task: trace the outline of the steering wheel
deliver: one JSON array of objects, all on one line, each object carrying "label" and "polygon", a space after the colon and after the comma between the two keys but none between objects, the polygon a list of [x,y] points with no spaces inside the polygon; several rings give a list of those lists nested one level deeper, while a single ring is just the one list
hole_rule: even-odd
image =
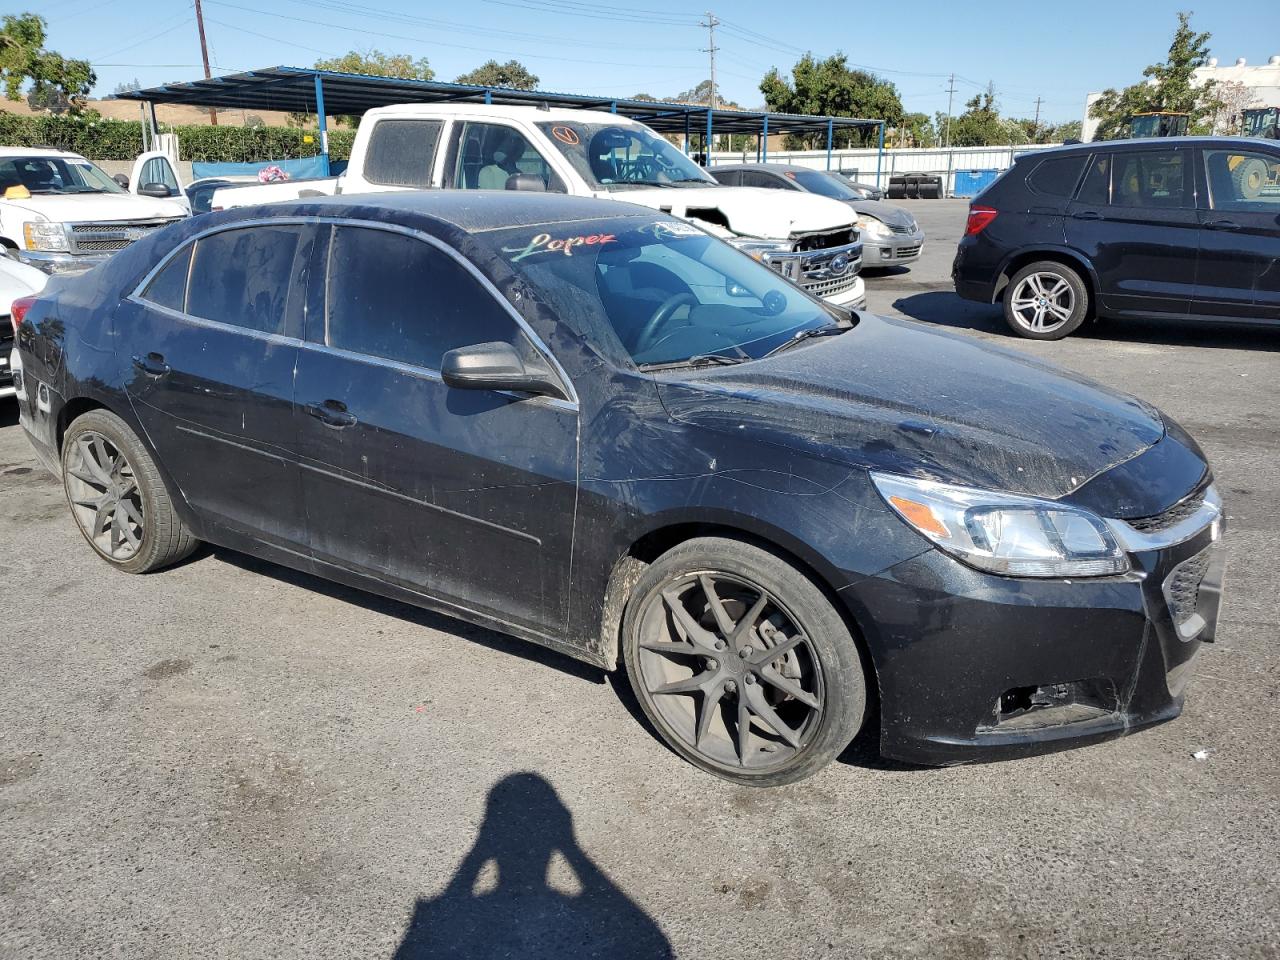
[{"label": "steering wheel", "polygon": [[638,354],[651,345],[657,331],[672,315],[681,306],[687,304],[697,304],[697,298],[691,293],[686,291],[674,294],[662,302],[644,324],[636,338],[634,352]]}]

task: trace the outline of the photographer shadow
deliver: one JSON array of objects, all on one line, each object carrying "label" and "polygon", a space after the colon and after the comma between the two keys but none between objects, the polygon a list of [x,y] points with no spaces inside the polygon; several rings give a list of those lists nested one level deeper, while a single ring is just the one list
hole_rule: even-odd
[{"label": "photographer shadow", "polygon": [[616,886],[578,845],[571,813],[545,778],[530,772],[506,776],[491,789],[478,836],[443,893],[432,899],[419,898],[394,960],[518,957],[527,960],[573,957],[643,958],[649,960],[674,957],[672,948],[654,920]]}]

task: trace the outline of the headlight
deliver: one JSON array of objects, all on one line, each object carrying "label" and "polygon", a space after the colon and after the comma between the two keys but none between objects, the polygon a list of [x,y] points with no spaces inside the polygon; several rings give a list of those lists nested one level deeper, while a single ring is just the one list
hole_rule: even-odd
[{"label": "headlight", "polygon": [[860,214],[857,219],[858,227],[872,237],[880,237],[887,236],[890,232],[883,222],[873,217],[864,214]]},{"label": "headlight", "polygon": [[1085,510],[1041,499],[871,472],[871,478],[883,498],[906,523],[947,552],[979,570],[1020,577],[1078,577],[1115,575],[1129,570],[1129,560],[1102,519]]},{"label": "headlight", "polygon": [[66,251],[68,248],[64,224],[55,222],[27,222],[22,225],[26,250],[49,252]]},{"label": "headlight", "polygon": [[751,256],[755,259],[763,261],[767,255],[777,253],[793,253],[793,246],[791,241],[768,240],[764,239],[743,237],[729,238],[727,242]]}]

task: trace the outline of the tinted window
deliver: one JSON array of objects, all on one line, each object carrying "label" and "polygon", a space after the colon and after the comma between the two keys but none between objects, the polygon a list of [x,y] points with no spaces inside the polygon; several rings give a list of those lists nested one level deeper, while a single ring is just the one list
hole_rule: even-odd
[{"label": "tinted window", "polygon": [[725,185],[734,186],[739,185],[741,174],[737,171],[722,171],[711,169],[711,174],[718,182]]},{"label": "tinted window", "polygon": [[466,123],[461,125],[457,155],[451,182],[454,187],[462,189],[485,189],[492,190],[515,189],[512,176],[527,175],[537,177],[549,192],[566,192],[563,184],[542,155],[519,130],[505,125],[478,123]]},{"label": "tinted window", "polygon": [[1032,190],[1039,194],[1056,197],[1071,197],[1078,182],[1086,160],[1083,155],[1048,159],[1039,164],[1029,177],[1027,181]]},{"label": "tinted window", "polygon": [[1191,207],[1190,184],[1186,172],[1185,153],[1181,151],[1118,152],[1113,158],[1112,189],[1111,202],[1112,206],[1163,208]]},{"label": "tinted window", "polygon": [[518,335],[515,323],[488,291],[451,257],[420,239],[389,231],[341,226],[334,230],[329,253],[326,317],[326,341],[330,346],[437,370],[443,354],[451,349],[496,340],[511,342]]},{"label": "tinted window", "polygon": [[1079,201],[1095,205],[1108,205],[1110,201],[1110,181],[1111,157],[1107,154],[1096,154],[1091,157],[1085,179],[1078,196]]},{"label": "tinted window", "polygon": [[196,242],[191,272],[186,312],[194,316],[273,334],[285,334],[286,309],[293,284],[295,255],[303,227],[296,225],[250,227],[222,232],[202,238]]},{"label": "tinted window", "polygon": [[152,184],[159,184],[169,188],[175,194],[179,191],[179,185],[169,163],[161,158],[153,158],[144,163],[140,176],[141,186]]},{"label": "tinted window", "polygon": [[772,174],[758,171],[743,171],[741,177],[741,185],[746,186],[779,189],[796,189],[793,185],[779,177]]},{"label": "tinted window", "polygon": [[1229,150],[1205,150],[1204,157],[1211,204],[1213,209],[1280,213],[1280,157],[1266,153]]},{"label": "tinted window", "polygon": [[364,162],[364,175],[369,182],[384,185],[424,188],[430,186],[431,172],[441,129],[440,120],[380,120],[374,126],[369,142]]},{"label": "tinted window", "polygon": [[185,312],[185,298],[188,274],[193,244],[188,244],[167,263],[163,269],[156,274],[143,293],[143,298],[158,305],[180,312]]},{"label": "tinted window", "polygon": [[844,179],[823,171],[798,171],[788,172],[786,176],[798,183],[807,191],[834,199],[844,201],[861,199],[861,195],[854,191]]}]

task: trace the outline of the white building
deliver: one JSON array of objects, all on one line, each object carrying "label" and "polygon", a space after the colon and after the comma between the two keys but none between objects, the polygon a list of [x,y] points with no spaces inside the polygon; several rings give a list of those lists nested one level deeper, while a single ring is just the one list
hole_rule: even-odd
[{"label": "white building", "polygon": [[[1216,58],[1211,58],[1206,66],[1195,69],[1192,82],[1201,83],[1211,80],[1218,83],[1236,82],[1246,86],[1254,95],[1248,107],[1280,106],[1280,55],[1274,55],[1265,64],[1249,65],[1244,58],[1239,58],[1230,66],[1222,66]],[[1101,93],[1089,93],[1086,98],[1082,132],[1082,139],[1087,142],[1093,140],[1099,122],[1089,117],[1089,107],[1100,97]]]}]

